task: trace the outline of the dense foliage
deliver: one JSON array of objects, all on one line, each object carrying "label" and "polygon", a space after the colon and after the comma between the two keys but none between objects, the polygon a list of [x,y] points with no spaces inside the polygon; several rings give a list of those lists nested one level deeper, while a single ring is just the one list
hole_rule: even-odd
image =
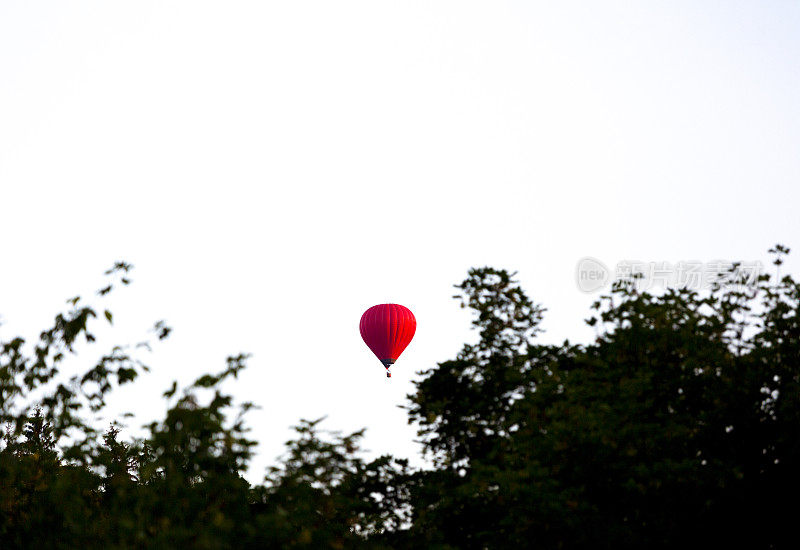
[{"label": "dense foliage", "polygon": [[[506,270],[474,268],[457,288],[462,306],[473,310],[478,342],[465,345],[457,357],[425,371],[407,405],[410,422],[417,424],[431,467],[415,471],[403,460],[387,456],[365,462],[359,451],[360,432],[344,435],[322,431],[318,421],[301,421],[281,461],[267,472],[263,485],[251,486],[243,478],[254,443],[248,439],[244,416],[253,404],[235,404],[220,386],[245,368],[247,356],[231,357],[221,373],[203,375],[182,391],[175,385],[162,395],[170,404],[164,419],[149,426],[147,438],[123,441],[116,425],[99,433],[91,421],[116,385],[134,382],[147,367],[137,356],[149,343],[115,348],[83,372],[65,378],[65,361],[79,362],[76,345],[94,341],[92,324],[114,319],[76,298],[32,346],[19,337],[0,342],[0,417],[5,427],[0,448],[0,548],[506,548],[723,546],[762,548],[791,546],[800,467],[800,285],[790,277],[762,276],[754,286],[716,285],[706,293],[678,288],[656,295],[638,291],[636,281],[622,282],[596,303],[588,323],[596,328],[596,339],[588,345],[544,345],[535,341],[544,309],[530,300]],[[128,284],[129,265],[120,263],[107,273],[114,280],[98,292],[104,300],[116,284]],[[167,338],[170,328],[158,322],[153,338]],[[787,248],[772,249],[778,267]]]}]

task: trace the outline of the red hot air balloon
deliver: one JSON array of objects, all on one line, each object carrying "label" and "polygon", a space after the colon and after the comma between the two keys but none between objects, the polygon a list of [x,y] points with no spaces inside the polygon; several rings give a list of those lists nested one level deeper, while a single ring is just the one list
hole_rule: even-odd
[{"label": "red hot air balloon", "polygon": [[389,367],[395,362],[411,341],[415,333],[416,327],[416,320],[412,312],[406,307],[396,304],[380,304],[370,308],[362,315],[360,323],[360,333],[366,344],[383,364],[387,370],[387,377],[391,377]]}]

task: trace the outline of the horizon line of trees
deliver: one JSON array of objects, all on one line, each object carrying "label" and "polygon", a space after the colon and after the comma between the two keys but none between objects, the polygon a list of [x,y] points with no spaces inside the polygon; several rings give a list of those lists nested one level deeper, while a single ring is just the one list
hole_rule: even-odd
[{"label": "horizon line of trees", "polygon": [[[263,484],[252,485],[243,478],[254,447],[244,418],[254,403],[238,403],[221,386],[246,368],[247,354],[230,357],[221,372],[202,375],[183,389],[175,383],[162,395],[170,404],[164,418],[148,425],[146,437],[123,440],[116,424],[103,432],[92,425],[91,416],[103,410],[114,387],[135,382],[148,368],[139,355],[151,342],[116,347],[79,373],[68,377],[62,365],[69,356],[75,362],[78,342],[95,342],[94,323],[114,320],[110,309],[99,310],[75,297],[32,344],[19,337],[0,341],[0,548],[335,548],[406,549],[719,547],[782,548],[796,545],[794,498],[800,486],[800,285],[792,277],[762,274],[753,286],[713,286],[707,293],[673,287],[658,295],[640,291],[634,281],[620,281],[594,304],[587,323],[597,329],[596,339],[586,345],[537,343],[544,308],[530,299],[508,271],[474,267],[457,287],[460,305],[472,311],[478,342],[465,345],[457,355],[422,372],[406,407],[410,423],[416,424],[430,467],[413,469],[406,460],[386,455],[367,461],[359,451],[363,430],[348,434],[323,430],[319,420],[300,420],[280,462],[267,470]],[[120,261],[106,273],[110,281],[97,292],[101,297],[130,282],[130,265]],[[168,338],[171,329],[161,321],[154,327],[154,340]],[[778,267],[789,250],[779,245],[770,250]]]}]

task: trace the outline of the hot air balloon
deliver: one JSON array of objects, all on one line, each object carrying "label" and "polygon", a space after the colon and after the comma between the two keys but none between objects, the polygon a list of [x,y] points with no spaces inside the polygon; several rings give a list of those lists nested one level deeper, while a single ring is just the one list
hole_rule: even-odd
[{"label": "hot air balloon", "polygon": [[365,311],[360,320],[360,332],[364,341],[386,368],[387,378],[391,377],[389,367],[395,362],[411,341],[415,333],[416,327],[416,320],[412,312],[407,308],[398,304],[380,304],[372,307]]}]

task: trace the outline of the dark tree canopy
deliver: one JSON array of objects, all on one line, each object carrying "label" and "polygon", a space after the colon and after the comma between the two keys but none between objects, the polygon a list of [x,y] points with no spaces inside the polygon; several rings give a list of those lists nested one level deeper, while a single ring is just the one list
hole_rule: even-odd
[{"label": "dark tree canopy", "polygon": [[[531,300],[507,271],[479,267],[457,286],[460,305],[472,311],[478,341],[464,346],[457,356],[423,372],[407,405],[409,421],[417,426],[430,467],[416,471],[405,460],[388,456],[366,461],[358,450],[362,432],[343,434],[322,430],[320,420],[300,421],[284,455],[257,486],[243,479],[255,442],[249,439],[244,415],[256,404],[237,404],[221,387],[246,367],[247,355],[232,356],[220,373],[203,375],[182,390],[176,383],[162,395],[170,404],[164,419],[149,425],[147,437],[123,441],[116,423],[100,432],[92,419],[117,385],[135,382],[147,367],[140,357],[154,342],[115,347],[83,372],[65,374],[64,361],[94,339],[95,323],[112,323],[112,311],[74,299],[33,344],[19,338],[0,341],[0,419],[4,424],[0,453],[0,548],[552,548],[793,547],[800,448],[800,285],[791,277],[762,276],[755,286],[716,286],[706,293],[674,288],[657,295],[638,291],[635,282],[621,282],[595,303],[589,323],[597,332],[591,344],[544,345],[536,340],[544,309]],[[96,299],[105,302],[118,284],[128,284],[131,265],[117,263]],[[171,329],[159,321],[151,340],[167,338]],[[778,266],[789,249],[778,246],[771,250]]]}]

